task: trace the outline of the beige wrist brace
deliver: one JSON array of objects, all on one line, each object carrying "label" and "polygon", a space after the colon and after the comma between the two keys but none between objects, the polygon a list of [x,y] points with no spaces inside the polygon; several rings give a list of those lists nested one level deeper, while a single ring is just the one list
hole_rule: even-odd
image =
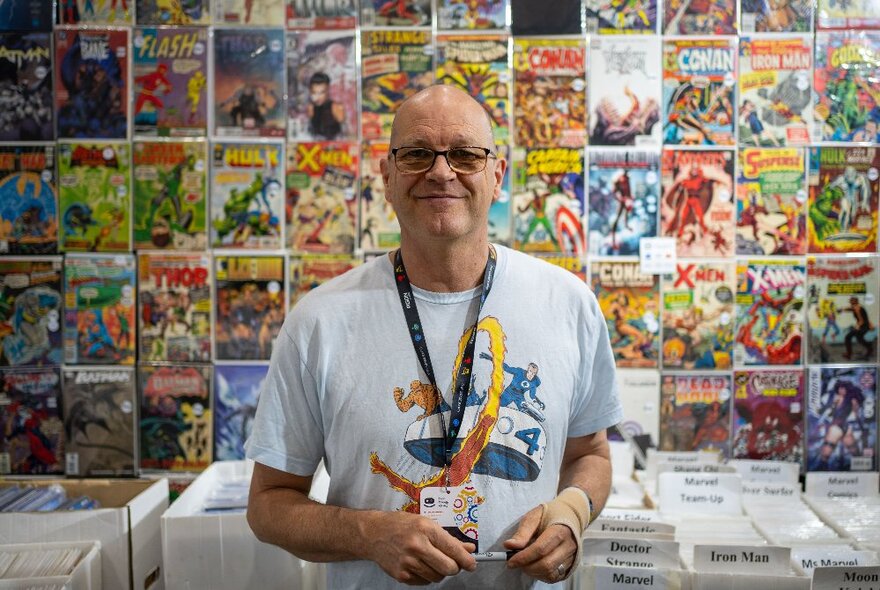
[{"label": "beige wrist brace", "polygon": [[564,525],[570,529],[575,539],[577,547],[573,562],[563,579],[568,578],[580,564],[582,551],[582,538],[583,532],[590,523],[591,516],[590,511],[590,501],[586,493],[578,487],[569,487],[562,490],[555,499],[542,504],[543,509],[540,527],[541,532],[552,525],[558,524]]}]

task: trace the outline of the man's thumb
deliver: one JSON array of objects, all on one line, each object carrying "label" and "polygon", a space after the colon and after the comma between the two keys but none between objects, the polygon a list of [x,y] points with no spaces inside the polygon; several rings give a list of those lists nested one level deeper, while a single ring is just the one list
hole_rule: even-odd
[{"label": "man's thumb", "polygon": [[505,547],[509,549],[521,549],[526,546],[536,533],[540,523],[543,512],[543,504],[531,510],[522,518],[516,531],[512,537],[504,542]]}]

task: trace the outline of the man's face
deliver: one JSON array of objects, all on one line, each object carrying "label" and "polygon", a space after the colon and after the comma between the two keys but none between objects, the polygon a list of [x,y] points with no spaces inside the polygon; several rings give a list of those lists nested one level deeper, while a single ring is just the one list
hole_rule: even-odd
[{"label": "man's face", "polygon": [[328,84],[312,84],[310,87],[310,101],[315,105],[323,105],[328,99]]}]

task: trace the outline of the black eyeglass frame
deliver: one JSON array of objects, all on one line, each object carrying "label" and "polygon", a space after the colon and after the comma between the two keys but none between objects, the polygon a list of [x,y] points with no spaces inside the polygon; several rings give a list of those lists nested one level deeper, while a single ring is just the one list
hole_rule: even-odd
[{"label": "black eyeglass frame", "polygon": [[[399,146],[390,150],[391,155],[394,157],[395,166],[400,174],[409,175],[422,174],[432,169],[436,162],[437,157],[442,155],[446,161],[448,167],[458,174],[463,174],[468,175],[477,174],[484,171],[489,158],[497,159],[498,156],[489,149],[481,146],[456,146],[447,150],[435,150],[431,148],[420,146]],[[429,166],[423,170],[416,172],[404,171],[399,168],[397,157],[397,152],[402,149],[419,149],[429,151],[433,153],[433,157]],[[448,153],[459,149],[467,149],[482,150],[484,153],[483,166],[478,170],[468,172],[464,172],[459,170],[451,164],[448,158]]]}]

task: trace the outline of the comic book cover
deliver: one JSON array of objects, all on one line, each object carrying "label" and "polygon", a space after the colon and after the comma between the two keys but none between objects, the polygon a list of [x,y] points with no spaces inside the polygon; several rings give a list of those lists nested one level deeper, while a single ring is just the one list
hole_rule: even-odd
[{"label": "comic book cover", "polygon": [[805,387],[805,377],[803,369],[787,370],[744,370],[734,372],[734,394],[732,426],[732,458],[740,459],[782,461],[802,464],[803,458]]},{"label": "comic book cover", "polygon": [[388,155],[389,143],[382,141],[364,142],[361,164],[362,168],[360,182],[359,247],[365,251],[388,250],[398,247],[400,243],[400,229],[395,212],[384,196],[384,188],[379,161]]},{"label": "comic book cover", "polygon": [[[409,96],[431,85],[434,81],[432,40],[430,31],[420,30],[361,30],[361,76],[362,82],[361,115],[362,140],[389,138],[394,114],[402,101]],[[394,0],[388,4],[398,4]]]},{"label": "comic book cover", "polygon": [[279,249],[284,247],[284,162],[283,144],[279,142],[253,144],[218,142],[212,145],[213,151],[211,171],[211,214],[210,243],[212,247],[240,248]]},{"label": "comic book cover", "polygon": [[213,18],[215,24],[240,25],[250,26],[255,25],[266,25],[276,27],[284,26],[286,19],[286,0],[213,0]]},{"label": "comic book cover", "polygon": [[589,157],[589,185],[588,250],[591,255],[638,255],[640,240],[644,237],[655,237],[657,233],[659,194],[659,154],[655,152],[637,151],[591,150]]},{"label": "comic book cover", "polygon": [[513,49],[514,83],[514,143],[519,147],[556,147],[575,148],[585,146],[587,137],[586,84],[586,72],[587,48],[584,39],[547,38],[541,39],[514,38]]},{"label": "comic book cover", "polygon": [[131,25],[133,21],[133,7],[134,1],[130,0],[58,0],[61,19],[61,23],[68,25]]},{"label": "comic book cover", "polygon": [[874,0],[856,0],[848,2],[842,2],[838,0],[818,0],[816,29],[821,30],[860,30],[880,29],[880,7]]},{"label": "comic book cover", "polygon": [[623,34],[634,35],[653,35],[657,33],[657,0],[585,0],[587,34],[595,35],[619,35]]},{"label": "comic book cover", "polygon": [[284,105],[285,86],[284,81],[285,66],[284,31],[280,29],[215,29],[214,34],[214,122],[215,134],[219,136],[283,137],[285,133],[286,117]]},{"label": "comic book cover", "polygon": [[353,31],[300,31],[288,33],[286,40],[288,100],[287,104],[288,138],[292,141],[357,140],[358,135],[358,96],[355,37]]},{"label": "comic book cover", "polygon": [[741,0],[741,33],[808,33],[813,31],[813,3],[809,0]]},{"label": "comic book cover", "polygon": [[269,360],[274,340],[286,315],[285,296],[285,261],[283,256],[277,255],[257,256],[214,255],[215,297],[215,360]]},{"label": "comic book cover", "polygon": [[432,0],[361,0],[361,25],[367,27],[407,26],[428,27],[432,25]]},{"label": "comic book cover", "polygon": [[880,283],[878,279],[878,259],[874,256],[864,257],[808,257],[807,262],[807,318],[808,330],[807,363],[816,364],[863,362],[876,364],[878,360],[877,341],[877,326],[880,321]]},{"label": "comic book cover", "polygon": [[592,261],[590,267],[592,289],[596,296],[607,324],[617,367],[622,368],[659,368],[660,330],[659,315],[660,303],[658,275],[641,274],[638,261]]},{"label": "comic book cover", "polygon": [[55,173],[56,148],[54,144],[30,145],[10,145],[0,144],[0,254],[48,254],[56,252],[58,244],[58,215]]},{"label": "comic book cover", "polygon": [[438,29],[443,30],[471,30],[502,29],[506,28],[507,12],[510,0],[438,0],[437,7]]},{"label": "comic book cover", "polygon": [[534,253],[534,257],[564,269],[572,273],[582,281],[586,282],[587,278],[587,272],[588,268],[586,260],[582,257],[558,254],[552,254]]},{"label": "comic book cover", "polygon": [[64,473],[64,427],[61,414],[61,380],[59,367],[35,368],[0,369],[0,459],[0,475],[60,475]]},{"label": "comic book cover", "polygon": [[510,147],[508,143],[496,142],[496,154],[508,163],[501,184],[499,198],[490,205],[488,219],[489,241],[497,244],[510,245],[512,238],[511,187],[511,174]]},{"label": "comic book cover", "polygon": [[268,364],[216,364],[214,378],[215,396],[214,457],[215,461],[241,460],[245,458],[244,444],[251,433],[260,392],[268,370]]},{"label": "comic book cover", "polygon": [[527,1],[511,1],[511,33],[515,36],[575,35],[583,35],[583,6],[581,0],[554,0],[551,10],[550,5],[544,6]]},{"label": "comic book cover", "polygon": [[211,360],[211,322],[210,318],[212,302],[209,256],[205,253],[181,253],[142,253],[138,257],[138,322],[139,360],[144,361],[207,362]]},{"label": "comic book cover", "polygon": [[134,255],[124,254],[70,254],[65,257],[64,276],[64,362],[72,364],[109,364],[130,365],[134,363],[136,349],[135,334],[135,300],[136,280]]},{"label": "comic book cover", "polygon": [[325,0],[319,4],[308,0],[286,0],[286,19],[288,29],[320,30],[325,29],[355,29],[357,22],[357,3],[350,0]]},{"label": "comic book cover", "polygon": [[727,370],[732,368],[735,315],[736,268],[734,262],[704,262],[700,263],[677,261],[675,273],[664,275],[661,284],[662,314],[662,356],[664,369],[710,369]]},{"label": "comic book cover", "polygon": [[133,367],[105,367],[73,368],[63,369],[63,396],[65,440],[65,472],[67,476],[82,477],[97,477],[132,476],[136,475],[135,462],[136,434],[137,425],[135,372]]},{"label": "comic book cover", "polygon": [[[631,437],[649,435],[653,447],[659,443],[659,407],[660,373],[653,369],[619,369],[617,373],[619,396],[624,412],[624,420],[617,426],[624,430]],[[614,440],[623,440],[619,434],[609,432],[609,436]]]},{"label": "comic book cover", "polygon": [[745,148],[738,151],[739,161],[736,194],[736,255],[803,255],[806,251],[806,199],[805,150],[797,148]]},{"label": "comic book cover", "polygon": [[734,145],[735,109],[736,44],[733,38],[669,39],[664,41],[663,54],[663,91],[664,113],[663,143],[687,145]]},{"label": "comic book cover", "polygon": [[0,141],[54,141],[54,107],[52,91],[51,32],[37,33],[0,32]]},{"label": "comic book cover", "polygon": [[131,197],[130,189],[131,179],[129,146],[124,143],[63,143],[58,145],[59,213],[62,222],[59,249],[66,252],[80,251],[101,252],[129,252],[131,248],[131,228],[130,219]]},{"label": "comic book cover", "polygon": [[26,258],[4,257],[0,259],[0,346],[0,366],[59,365],[62,361],[62,332],[61,328],[62,300],[62,259],[58,257],[32,257]]},{"label": "comic book cover", "polygon": [[210,0],[136,0],[136,21],[138,25],[210,25]]},{"label": "comic book cover", "polygon": [[813,367],[809,369],[807,412],[806,471],[872,471],[877,469],[877,371],[877,366],[841,367]]},{"label": "comic book cover", "polygon": [[207,50],[208,30],[201,27],[147,28],[138,26],[133,33],[133,88],[134,102],[133,113],[135,134],[147,136],[204,136],[207,129]]},{"label": "comic book cover", "polygon": [[730,373],[664,374],[661,379],[659,442],[659,450],[681,452],[705,450],[718,452],[724,459],[730,456],[730,412],[732,388],[732,379]]},{"label": "comic book cover", "polygon": [[738,22],[737,2],[730,0],[665,0],[663,4],[664,8],[663,25],[663,35],[669,36],[684,35],[736,35]]},{"label": "comic book cover", "polygon": [[54,9],[54,3],[43,0],[12,0],[0,3],[0,30],[27,31],[52,31],[55,14]]},{"label": "comic book cover", "polygon": [[806,268],[800,261],[788,259],[753,259],[739,261],[737,265],[736,334],[734,349],[735,366],[788,365],[801,365],[804,316],[803,308],[805,291]]},{"label": "comic book cover", "polygon": [[815,253],[877,252],[878,202],[880,198],[880,147],[813,147],[810,152],[810,166],[807,228],[808,252]]},{"label": "comic book cover", "polygon": [[814,93],[814,118],[816,127],[813,137],[815,141],[865,142],[880,143],[880,93],[876,90],[880,76],[880,32],[856,31],[842,31],[830,33],[817,33],[815,37]]},{"label": "comic book cover", "polygon": [[159,365],[139,365],[137,370],[140,405],[140,468],[176,471],[200,471],[208,467],[213,459],[213,423],[211,395],[211,379],[212,367],[208,365],[173,366]]},{"label": "comic book cover", "polygon": [[812,124],[812,46],[810,37],[788,35],[784,37],[741,37],[740,42],[739,67],[739,107],[738,120],[739,146],[772,147],[804,145],[809,143]]},{"label": "comic book cover", "polygon": [[325,282],[344,273],[360,264],[360,260],[354,256],[340,255],[305,255],[301,256],[291,256],[289,263],[289,307],[292,308],[304,295]]},{"label": "comic book cover", "polygon": [[108,29],[96,30],[59,29],[55,31],[55,56],[54,67],[55,101],[58,138],[78,139],[83,138],[124,139],[128,137],[129,84],[128,79],[128,56],[129,34],[127,29]]},{"label": "comic book cover", "polygon": [[676,238],[676,248],[678,257],[697,257],[728,256],[734,252],[736,234],[733,173],[734,165],[734,152],[729,150],[685,150],[663,149],[661,164],[661,177],[663,194],[660,204],[660,236]]},{"label": "comic book cover", "polygon": [[355,143],[324,142],[288,144],[286,188],[287,202],[288,245],[295,253],[352,254],[355,246],[357,215],[357,180],[359,165],[359,146]]},{"label": "comic book cover", "polygon": [[144,141],[133,143],[133,229],[135,249],[204,250],[207,244],[206,214],[207,200],[207,141]]}]

